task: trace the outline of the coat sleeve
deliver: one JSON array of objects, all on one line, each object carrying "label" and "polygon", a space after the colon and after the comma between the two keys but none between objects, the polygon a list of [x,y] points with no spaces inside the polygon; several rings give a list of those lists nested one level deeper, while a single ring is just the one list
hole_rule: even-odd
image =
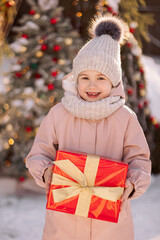
[{"label": "coat sleeve", "polygon": [[145,192],[149,185],[151,180],[151,162],[149,158],[150,158],[150,152],[145,136],[141,127],[137,119],[137,116],[133,113],[130,117],[128,123],[127,129],[125,135],[124,143],[123,156],[123,161],[129,164],[128,172],[127,174],[127,178],[134,186],[134,191],[130,198],[131,199],[136,198],[140,196]]},{"label": "coat sleeve", "polygon": [[56,151],[54,144],[58,144],[54,123],[53,108],[49,111],[49,112],[44,118],[41,123],[35,138],[31,149],[29,153],[26,158],[26,166],[31,174],[34,178],[37,184],[41,186],[41,187],[45,187],[45,183],[43,181],[43,177],[42,179],[45,169],[47,168],[51,165],[53,160],[55,159]]}]

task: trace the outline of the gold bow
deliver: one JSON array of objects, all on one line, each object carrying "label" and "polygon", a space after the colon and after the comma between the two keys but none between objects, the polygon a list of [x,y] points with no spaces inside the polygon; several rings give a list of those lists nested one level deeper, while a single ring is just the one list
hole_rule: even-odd
[{"label": "gold bow", "polygon": [[52,176],[52,180],[51,184],[58,185],[64,185],[69,186],[71,187],[66,187],[52,190],[53,197],[55,203],[68,199],[74,196],[79,195],[78,201],[75,214],[76,215],[87,217],[88,215],[91,199],[92,195],[108,200],[116,202],[122,196],[124,189],[123,187],[108,187],[94,186],[94,184],[98,168],[100,157],[99,157],[95,155],[87,155],[86,163],[85,166],[84,173],[81,172],[71,161],[67,159],[65,160],[55,161],[54,164],[76,181],[73,181],[65,177],[55,173],[54,172]]}]

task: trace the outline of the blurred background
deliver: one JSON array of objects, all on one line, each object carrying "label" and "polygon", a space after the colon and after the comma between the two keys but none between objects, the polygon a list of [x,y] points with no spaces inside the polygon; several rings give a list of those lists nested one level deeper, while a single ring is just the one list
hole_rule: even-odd
[{"label": "blurred background", "polygon": [[25,166],[25,159],[31,147],[40,123],[51,107],[60,101],[63,96],[63,91],[61,87],[61,81],[64,75],[72,71],[72,61],[79,50],[89,38],[87,31],[90,19],[95,15],[109,13],[122,17],[128,24],[130,31],[130,36],[126,43],[121,49],[123,80],[126,96],[126,104],[135,111],[146,137],[151,151],[152,171],[152,180],[151,185],[147,191],[141,198],[134,201],[132,206],[135,226],[136,240],[160,240],[160,231],[158,223],[160,218],[160,119],[160,0],[49,0],[0,0],[0,7],[0,192],[0,215],[2,222],[0,229],[0,236],[3,240],[14,239],[41,239],[44,221],[46,199],[45,199],[44,190],[36,185]]}]

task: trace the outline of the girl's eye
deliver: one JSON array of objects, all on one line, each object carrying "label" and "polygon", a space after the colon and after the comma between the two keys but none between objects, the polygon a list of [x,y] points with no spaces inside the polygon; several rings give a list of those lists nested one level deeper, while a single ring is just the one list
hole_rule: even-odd
[{"label": "girl's eye", "polygon": [[88,80],[88,77],[84,77],[81,79]]},{"label": "girl's eye", "polygon": [[105,78],[101,77],[99,77],[98,80],[105,80]]}]

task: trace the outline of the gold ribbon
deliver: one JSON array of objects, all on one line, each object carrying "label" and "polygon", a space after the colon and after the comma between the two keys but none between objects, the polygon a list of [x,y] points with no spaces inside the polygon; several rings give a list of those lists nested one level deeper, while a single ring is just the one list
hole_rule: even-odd
[{"label": "gold ribbon", "polygon": [[76,215],[87,217],[88,215],[91,199],[92,195],[94,195],[101,198],[115,202],[122,196],[124,189],[123,187],[108,187],[94,186],[95,181],[99,163],[100,157],[99,157],[95,155],[87,155],[86,163],[85,166],[84,173],[81,172],[69,159],[57,161],[53,163],[72,178],[76,181],[73,181],[65,177],[55,173],[54,172],[52,176],[52,180],[51,184],[58,185],[66,185],[71,187],[66,187],[52,190],[53,197],[55,203],[68,199],[74,196],[79,195],[78,201],[75,214]]}]

